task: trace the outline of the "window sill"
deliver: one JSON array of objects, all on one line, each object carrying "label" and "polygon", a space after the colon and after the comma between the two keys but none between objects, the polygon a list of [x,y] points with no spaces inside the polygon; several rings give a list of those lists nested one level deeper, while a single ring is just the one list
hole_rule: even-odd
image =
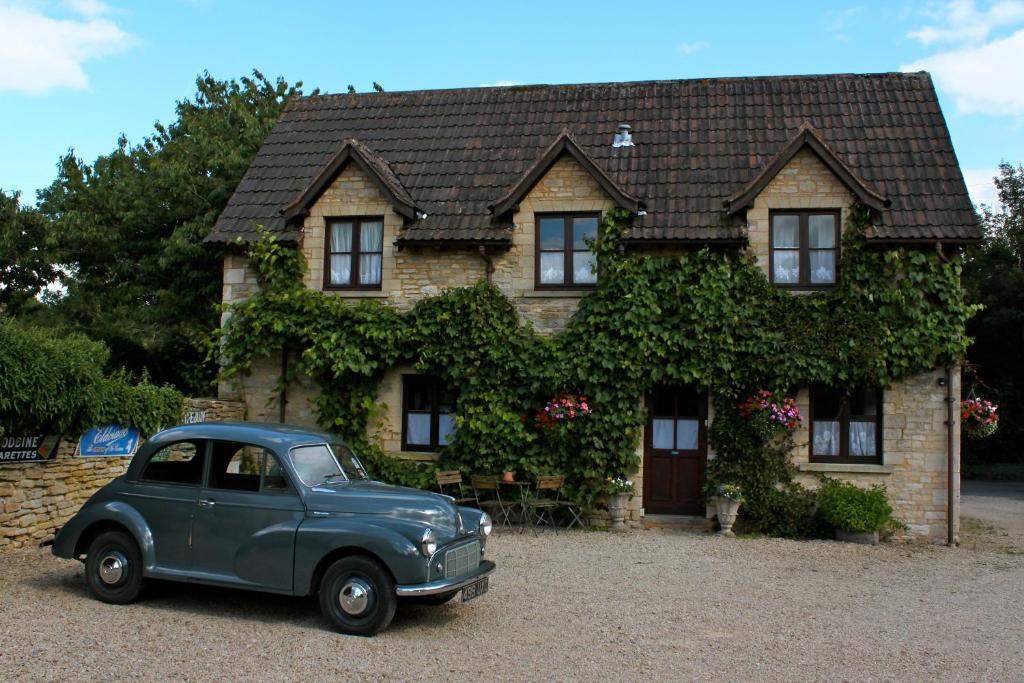
[{"label": "window sill", "polygon": [[797,464],[798,471],[805,472],[865,474],[892,474],[895,468],[891,465],[850,463],[835,463],[809,462]]},{"label": "window sill", "polygon": [[397,459],[418,462],[437,462],[441,456],[441,452],[419,451],[406,451],[387,452],[388,455]]},{"label": "window sill", "polygon": [[525,292],[521,296],[525,298],[580,298],[594,291],[594,288],[580,290],[571,289],[534,290]]},{"label": "window sill", "polygon": [[334,289],[329,288],[322,291],[326,294],[343,298],[387,298],[389,294],[380,290]]}]

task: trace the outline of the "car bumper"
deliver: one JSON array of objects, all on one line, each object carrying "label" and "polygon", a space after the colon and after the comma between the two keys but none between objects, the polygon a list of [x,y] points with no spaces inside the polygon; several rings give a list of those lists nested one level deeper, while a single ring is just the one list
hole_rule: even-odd
[{"label": "car bumper", "polygon": [[442,579],[427,583],[403,585],[396,586],[396,595],[400,597],[408,597],[425,596],[455,591],[468,585],[493,572],[496,566],[493,561],[482,560],[476,572],[471,575]]}]

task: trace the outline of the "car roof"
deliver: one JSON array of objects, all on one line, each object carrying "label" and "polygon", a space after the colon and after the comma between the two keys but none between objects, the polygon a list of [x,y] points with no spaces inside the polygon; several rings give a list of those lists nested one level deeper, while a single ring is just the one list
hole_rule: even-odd
[{"label": "car roof", "polygon": [[331,435],[318,429],[277,423],[235,422],[211,422],[176,426],[157,433],[150,440],[151,447],[159,447],[170,442],[192,439],[216,439],[243,442],[266,447],[285,449],[304,444],[342,441],[339,437]]}]

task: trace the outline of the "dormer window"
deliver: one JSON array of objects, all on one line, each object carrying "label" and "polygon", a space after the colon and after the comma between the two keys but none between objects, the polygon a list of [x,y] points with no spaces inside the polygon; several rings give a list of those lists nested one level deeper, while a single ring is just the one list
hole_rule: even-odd
[{"label": "dormer window", "polygon": [[596,258],[591,248],[593,241],[597,239],[599,218],[598,214],[545,214],[537,217],[536,288],[593,288],[597,283]]},{"label": "dormer window", "polygon": [[327,237],[325,241],[326,261],[324,284],[324,289],[366,289],[377,290],[381,289],[383,242],[383,220],[380,216],[372,218],[344,218],[332,219],[327,222]]},{"label": "dormer window", "polygon": [[838,277],[839,231],[840,215],[838,211],[787,211],[771,212],[770,251],[770,268],[771,280],[776,286],[800,289],[828,288],[835,285]]}]

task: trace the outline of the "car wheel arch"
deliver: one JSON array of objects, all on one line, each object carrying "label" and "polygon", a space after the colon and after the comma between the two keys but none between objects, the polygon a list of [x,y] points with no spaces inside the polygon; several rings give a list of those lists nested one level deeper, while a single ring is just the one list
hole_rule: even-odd
[{"label": "car wheel arch", "polygon": [[395,581],[394,573],[388,563],[375,553],[362,547],[348,546],[333,549],[324,555],[317,564],[313,572],[308,594],[313,595],[318,593],[323,577],[331,566],[340,559],[353,556],[361,556],[377,562]]},{"label": "car wheel arch", "polygon": [[74,558],[79,559],[85,554],[89,546],[95,538],[104,533],[110,531],[119,531],[124,533],[134,540],[136,544],[141,550],[142,546],[136,534],[126,525],[113,519],[102,519],[90,523],[82,532],[77,539],[74,550]]}]

